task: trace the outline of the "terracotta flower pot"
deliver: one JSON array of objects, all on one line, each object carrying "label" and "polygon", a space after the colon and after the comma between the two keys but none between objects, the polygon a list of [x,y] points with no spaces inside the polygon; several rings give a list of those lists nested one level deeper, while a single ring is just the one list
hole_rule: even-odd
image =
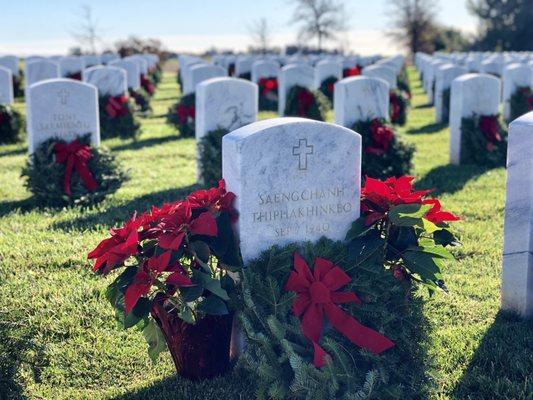
[{"label": "terracotta flower pot", "polygon": [[227,371],[230,366],[230,345],[232,329],[233,315],[215,316],[209,315],[200,320],[195,324],[189,324],[178,317],[175,310],[169,313],[160,302],[154,302],[151,313],[162,331],[176,368],[179,375],[192,380],[200,380],[214,377]]}]

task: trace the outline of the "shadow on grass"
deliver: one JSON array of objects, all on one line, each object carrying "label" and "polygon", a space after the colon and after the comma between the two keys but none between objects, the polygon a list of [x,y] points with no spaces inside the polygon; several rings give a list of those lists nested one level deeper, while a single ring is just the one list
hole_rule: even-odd
[{"label": "shadow on grass", "polygon": [[170,141],[177,140],[177,138],[175,135],[169,136],[159,137],[133,141],[115,146],[110,148],[114,151],[133,150],[137,150],[156,145],[163,144]]},{"label": "shadow on grass", "polygon": [[25,213],[37,208],[37,205],[32,197],[23,200],[9,201],[0,202],[0,217],[5,216],[13,212],[18,211]]},{"label": "shadow on grass", "polygon": [[22,149],[7,150],[9,151],[0,152],[0,157],[3,156],[8,156],[19,155],[23,154],[27,152],[27,149],[25,148],[20,148]]},{"label": "shadow on grass", "polygon": [[442,123],[431,123],[433,124],[428,124],[418,128],[412,128],[406,131],[407,134],[429,134],[438,132],[447,127],[447,125]]},{"label": "shadow on grass", "polygon": [[433,107],[433,104],[429,103],[425,103],[427,104],[421,104],[414,107],[416,109],[427,109]]},{"label": "shadow on grass", "polygon": [[452,194],[460,190],[471,180],[475,179],[490,169],[491,168],[474,165],[453,165],[449,164],[442,166],[437,166],[424,175],[423,178],[416,182],[416,187],[422,189],[434,189],[431,196],[437,196],[444,193]]},{"label": "shadow on grass", "polygon": [[25,399],[23,384],[19,382],[21,371],[24,370],[25,377],[29,373],[34,382],[40,382],[40,372],[47,362],[44,349],[36,344],[33,338],[34,336],[25,324],[28,320],[27,316],[23,316],[21,311],[16,312],[17,315],[11,315],[6,312],[0,311],[0,399]]},{"label": "shadow on grass", "polygon": [[197,184],[184,187],[151,193],[141,196],[123,204],[107,208],[103,210],[77,217],[73,219],[56,223],[51,226],[54,228],[66,231],[77,230],[90,230],[99,225],[110,227],[122,224],[132,216],[135,211],[140,213],[150,209],[152,205],[161,206],[163,203],[182,199],[191,192],[200,188]]},{"label": "shadow on grass", "polygon": [[493,323],[486,332],[474,354],[467,369],[454,389],[452,399],[525,399],[532,394],[533,384],[531,378],[533,359],[533,321],[525,321],[515,314],[501,311],[497,314]]},{"label": "shadow on grass", "polygon": [[177,399],[198,400],[242,400],[255,399],[255,386],[251,378],[244,371],[234,371],[230,373],[214,379],[196,382],[184,379],[176,375],[168,377],[152,384],[151,386],[133,391],[114,398],[113,400],[173,400]]}]

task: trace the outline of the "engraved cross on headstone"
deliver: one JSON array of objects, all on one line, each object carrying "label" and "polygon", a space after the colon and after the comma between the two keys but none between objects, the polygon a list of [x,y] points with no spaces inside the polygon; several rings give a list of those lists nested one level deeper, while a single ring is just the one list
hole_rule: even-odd
[{"label": "engraved cross on headstone", "polygon": [[307,156],[314,154],[314,146],[307,144],[307,139],[299,139],[299,145],[293,147],[293,155],[299,157],[299,170],[307,170]]},{"label": "engraved cross on headstone", "polygon": [[65,89],[61,89],[57,94],[59,98],[62,105],[66,105],[69,96],[69,92]]}]

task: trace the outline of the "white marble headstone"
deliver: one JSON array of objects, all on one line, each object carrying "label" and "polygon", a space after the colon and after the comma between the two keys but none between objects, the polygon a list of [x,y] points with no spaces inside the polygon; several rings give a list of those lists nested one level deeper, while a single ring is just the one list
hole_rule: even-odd
[{"label": "white marble headstone", "polygon": [[125,60],[120,59],[114,60],[109,62],[108,65],[114,67],[121,68],[126,71],[127,81],[127,85],[129,89],[135,90],[139,89],[141,85],[140,80],[140,71],[139,64],[132,60]]},{"label": "white marble headstone", "polygon": [[293,86],[301,86],[313,91],[314,81],[314,68],[307,65],[288,65],[280,69],[278,92],[279,97],[278,106],[278,115],[283,116],[285,112],[287,94]]},{"label": "white marble headstone", "polygon": [[100,142],[99,114],[97,89],[92,85],[83,82],[67,79],[53,79],[37,83],[29,87],[27,91],[27,124],[30,155],[42,142],[55,137],[67,141],[71,141],[80,136],[91,133],[91,143],[97,147]]},{"label": "white marble headstone", "polygon": [[[258,88],[256,84],[246,80],[235,78],[224,77],[222,78],[215,78],[204,81],[197,85],[196,92],[196,104],[195,108],[196,112],[195,122],[196,126],[195,132],[197,145],[203,137],[210,132],[220,128],[230,132],[243,126],[256,121],[258,112]],[[202,181],[200,160],[198,156],[198,178]]]},{"label": "white marble headstone", "polygon": [[507,181],[505,211],[503,264],[502,281],[502,308],[514,311],[527,318],[533,316],[533,112],[529,112],[512,122],[509,127],[509,135],[507,165]]},{"label": "white marble headstone", "polygon": [[121,68],[112,66],[94,66],[83,71],[83,81],[93,85],[98,89],[99,96],[104,96],[108,95],[113,96],[121,96],[127,93],[127,74],[125,70]]},{"label": "white marble headstone", "polygon": [[14,99],[14,94],[12,73],[10,69],[0,66],[0,105],[9,105],[13,103]]},{"label": "white marble headstone", "polygon": [[105,53],[100,56],[100,59],[103,64],[108,64],[112,61],[120,59],[120,58],[117,54],[109,53]]},{"label": "white marble headstone", "polygon": [[240,77],[241,75],[250,73],[251,75],[251,71],[253,60],[249,58],[245,58],[241,59],[238,59],[235,63],[235,75],[236,77]]},{"label": "white marble headstone", "polygon": [[195,92],[197,85],[205,80],[217,77],[223,77],[227,76],[227,72],[224,68],[212,65],[203,65],[202,64],[191,67],[188,73],[188,78],[184,83],[184,87],[183,94],[186,95]]},{"label": "white marble headstone", "polygon": [[466,74],[457,78],[452,82],[450,98],[450,164],[460,165],[461,139],[461,126],[462,118],[467,118],[471,117],[475,114],[480,115],[497,115],[499,111],[499,107],[501,95],[501,88],[500,79],[488,74]]},{"label": "white marble headstone", "polygon": [[382,79],[386,81],[389,85],[390,90],[393,90],[397,88],[397,78],[394,69],[384,66],[372,66],[363,68],[362,75]]},{"label": "white marble headstone", "polygon": [[456,78],[467,73],[466,67],[455,66],[452,64],[445,64],[437,68],[435,76],[435,90],[434,97],[436,123],[447,123],[448,120],[444,121],[444,107],[448,107],[449,110],[450,105],[444,105],[443,100],[443,92],[451,87],[452,81]]},{"label": "white marble headstone", "polygon": [[15,56],[9,55],[8,56],[4,56],[0,57],[0,67],[3,67],[8,69],[12,72],[12,76],[19,76],[19,58]]},{"label": "white marble headstone", "polygon": [[31,85],[44,80],[58,78],[60,77],[59,66],[56,62],[49,60],[41,59],[43,60],[26,61],[25,66],[25,76],[26,88],[30,87]]},{"label": "white marble headstone", "polygon": [[275,244],[282,246],[292,242],[315,241],[324,236],[334,240],[343,240],[352,222],[360,215],[361,136],[353,131],[338,125],[298,118],[276,118],[253,123],[234,131],[223,138],[223,174],[228,190],[236,194],[236,206],[239,216],[237,227],[240,239],[240,246],[244,262],[249,261]]},{"label": "white marble headstone", "polygon": [[71,56],[67,57],[64,57],[59,60],[60,76],[62,77],[66,77],[72,74],[80,73],[85,67],[84,61],[81,57],[75,56]]},{"label": "white marble headstone", "polygon": [[257,61],[253,63],[251,73],[251,80],[257,84],[261,78],[278,78],[280,70],[280,65],[277,61],[269,60],[260,60],[262,61]]},{"label": "white marble headstone", "polygon": [[523,64],[513,63],[504,68],[503,75],[503,90],[504,112],[504,118],[509,119],[511,115],[510,99],[518,87],[530,87],[532,78],[531,75],[531,68]]},{"label": "white marble headstone", "polygon": [[134,56],[129,56],[122,59],[125,60],[130,60],[135,62],[138,64],[140,72],[141,75],[145,75],[148,74],[148,62],[142,56],[138,55],[132,55]]},{"label": "white marble headstone", "polygon": [[96,55],[84,55],[82,56],[81,56],[84,62],[85,68],[88,68],[101,64],[101,61],[100,56]]},{"label": "white marble headstone", "polygon": [[375,78],[364,76],[356,76],[347,78],[341,80],[335,84],[334,97],[334,101],[335,123],[351,129],[356,122],[361,121],[370,120],[376,118],[389,118],[389,86],[387,82],[379,78]]},{"label": "white marble headstone", "polygon": [[315,76],[314,85],[315,89],[319,89],[323,81],[331,77],[333,77],[338,80],[342,79],[343,71],[341,63],[334,61],[328,60],[324,60],[317,63],[315,67]]}]

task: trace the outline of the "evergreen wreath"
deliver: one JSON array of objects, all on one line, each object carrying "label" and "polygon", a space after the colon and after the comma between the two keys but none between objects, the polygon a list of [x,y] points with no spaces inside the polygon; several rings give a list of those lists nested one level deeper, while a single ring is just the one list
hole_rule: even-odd
[{"label": "evergreen wreath", "polygon": [[134,100],[136,105],[138,109],[141,113],[147,113],[151,111],[150,97],[146,91],[141,87],[135,90],[129,88],[129,93],[130,97]]},{"label": "evergreen wreath", "polygon": [[23,129],[23,120],[21,114],[8,105],[4,105],[0,104],[0,143],[11,143],[16,142],[20,140],[20,133]]},{"label": "evergreen wreath", "polygon": [[449,120],[450,102],[450,98],[451,88],[448,88],[443,90],[442,95],[442,121],[448,124]]},{"label": "evergreen wreath", "polygon": [[159,64],[159,62],[150,74],[150,77],[152,81],[155,85],[157,85],[161,82],[162,76],[162,71],[160,66]]},{"label": "evergreen wreath", "polygon": [[404,92],[409,100],[410,98],[411,100],[412,94],[407,73],[405,66],[404,66],[398,76],[397,81],[397,85],[399,90]]},{"label": "evergreen wreath", "polygon": [[24,85],[23,87],[24,74],[23,70],[19,70],[19,72],[18,76],[14,75],[13,74],[13,79],[14,97],[16,98],[20,98],[24,97]]},{"label": "evergreen wreath", "polygon": [[[56,145],[68,146],[67,142],[56,138],[49,139],[40,145],[30,157],[22,172],[22,176],[26,178],[25,186],[33,194],[37,204],[54,207],[81,205],[86,206],[94,204],[104,199],[107,195],[116,191],[128,177],[115,158],[109,151],[101,147],[96,148],[90,147],[90,134],[77,138],[77,143],[88,147],[89,158],[84,160],[89,172],[96,184],[92,191],[88,189],[83,179],[78,175],[77,160],[74,160],[71,178],[66,182],[66,175],[68,168],[68,158],[63,164],[59,162],[56,156]],[[70,195],[64,191],[67,184],[70,191]],[[87,148],[81,149],[86,155]]]},{"label": "evergreen wreath", "polygon": [[258,83],[259,91],[259,110],[264,111],[277,111],[278,103],[278,82],[276,77],[264,77],[259,79]]},{"label": "evergreen wreath", "polygon": [[512,121],[517,118],[533,110],[533,95],[532,91],[530,87],[518,87],[512,95],[510,99],[510,116],[509,121]]},{"label": "evergreen wreath", "polygon": [[287,116],[293,116],[312,119],[320,121],[324,121],[328,106],[328,99],[319,91],[312,91],[307,88],[298,85],[294,85],[289,91],[286,98],[286,103],[284,115]]},{"label": "evergreen wreath", "polygon": [[245,73],[241,73],[238,77],[238,78],[248,80],[250,81],[251,79],[251,72],[247,72]]},{"label": "evergreen wreath", "polygon": [[500,123],[497,115],[482,116],[480,115],[474,115],[469,118],[463,118],[461,124],[461,140],[460,163],[465,164],[471,163],[484,166],[491,167],[505,166],[506,162],[507,148],[507,134],[503,129]]},{"label": "evergreen wreath", "polygon": [[201,175],[203,180],[204,186],[209,186],[207,187],[215,186],[222,176],[222,139],[229,131],[225,129],[220,128],[209,132],[203,137],[202,137],[198,144],[199,148],[199,159],[201,167]]},{"label": "evergreen wreath", "polygon": [[412,159],[414,152],[414,146],[404,143],[398,139],[393,129],[385,119],[371,119],[373,120],[359,121],[354,125],[352,129],[361,135],[363,152],[362,157],[362,175],[367,175],[375,178],[382,179],[393,176],[396,177],[403,175],[409,174],[413,166]]},{"label": "evergreen wreath", "polygon": [[397,90],[391,90],[389,95],[390,103],[390,119],[392,123],[402,126],[406,125],[407,119],[407,112],[410,102],[406,94],[400,90],[396,89]]},{"label": "evergreen wreath", "polygon": [[[315,244],[307,243],[300,245],[294,244],[281,248],[275,246],[247,265],[243,272],[242,310],[240,320],[247,339],[247,347],[242,357],[245,367],[253,374],[257,375],[258,390],[256,394],[258,399],[355,399],[386,398],[391,399],[424,398],[424,390],[427,379],[422,369],[416,367],[422,365],[419,344],[423,338],[425,327],[419,310],[421,302],[407,282],[395,279],[391,274],[371,263],[356,264],[349,261],[346,244],[323,238]],[[351,280],[342,290],[353,292],[363,301],[361,305],[343,304],[343,310],[361,324],[383,334],[394,343],[394,347],[376,355],[355,345],[342,334],[332,328],[325,328],[319,345],[328,354],[327,363],[319,368],[313,366],[314,348],[303,334],[300,320],[293,313],[291,306],[296,293],[283,290],[293,268],[293,258],[296,251],[310,264],[318,257],[328,260],[343,270]]]},{"label": "evergreen wreath", "polygon": [[123,138],[135,138],[138,136],[140,129],[140,125],[133,113],[133,107],[127,96],[114,96],[107,95],[99,97],[99,111],[101,134],[102,138],[120,137]]},{"label": "evergreen wreath", "polygon": [[322,81],[319,90],[328,100],[331,104],[333,103],[333,99],[334,87],[335,83],[339,80],[335,77],[331,76]]},{"label": "evergreen wreath", "polygon": [[189,94],[181,97],[180,101],[170,107],[167,114],[167,121],[179,129],[181,136],[186,137],[193,137],[195,134],[195,93]]}]

